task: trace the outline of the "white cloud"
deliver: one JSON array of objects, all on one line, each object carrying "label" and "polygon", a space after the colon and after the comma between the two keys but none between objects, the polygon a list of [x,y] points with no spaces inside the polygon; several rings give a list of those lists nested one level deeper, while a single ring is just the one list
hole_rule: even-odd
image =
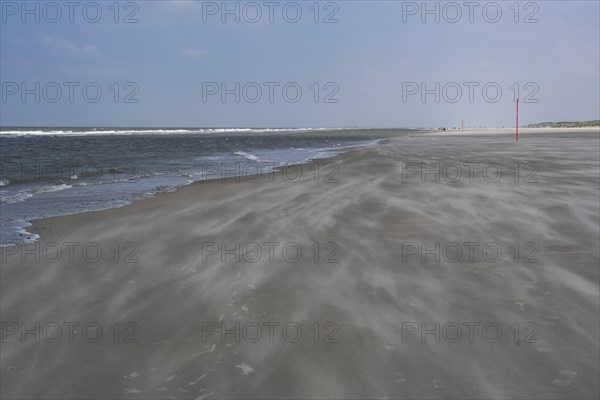
[{"label": "white cloud", "polygon": [[184,48],[180,51],[186,56],[193,59],[200,59],[205,57],[209,54],[208,53],[205,49],[195,48]]},{"label": "white cloud", "polygon": [[37,38],[37,41],[47,48],[61,55],[78,56],[85,55],[95,57],[102,56],[95,45],[87,44],[79,46],[70,41],[45,33],[41,33]]}]

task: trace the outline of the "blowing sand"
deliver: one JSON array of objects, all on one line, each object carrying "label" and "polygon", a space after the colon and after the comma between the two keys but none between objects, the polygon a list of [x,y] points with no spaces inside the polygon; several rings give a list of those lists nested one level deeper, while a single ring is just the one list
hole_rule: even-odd
[{"label": "blowing sand", "polygon": [[599,197],[599,131],[551,132],[524,134],[517,145],[508,135],[418,135],[391,140],[372,147],[356,149],[338,157],[258,177],[201,182],[117,209],[36,221],[30,230],[42,235],[38,244],[1,249],[1,315],[2,319],[1,394],[3,398],[444,398],[599,398]]}]

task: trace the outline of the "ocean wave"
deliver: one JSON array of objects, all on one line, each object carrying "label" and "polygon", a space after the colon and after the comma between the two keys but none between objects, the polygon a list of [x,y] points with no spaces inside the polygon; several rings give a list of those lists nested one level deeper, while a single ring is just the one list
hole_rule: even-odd
[{"label": "ocean wave", "polygon": [[54,136],[58,135],[63,136],[109,135],[125,135],[178,134],[206,134],[229,133],[269,133],[292,132],[329,131],[341,130],[346,128],[199,128],[195,129],[120,129],[110,130],[98,129],[75,131],[77,130],[0,130],[0,136]]},{"label": "ocean wave", "polygon": [[0,180],[0,187],[8,186],[10,183],[11,182],[7,179],[5,180]]},{"label": "ocean wave", "polygon": [[25,190],[12,191],[9,189],[7,189],[0,194],[0,202],[7,204],[21,202],[26,200],[36,195],[36,194],[49,193],[60,191],[72,188],[73,186],[65,184],[61,184],[57,185],[49,185],[40,187],[32,188]]},{"label": "ocean wave", "polygon": [[72,186],[67,184],[62,184],[58,185],[54,185],[44,186],[35,190],[34,193],[37,194],[42,193],[46,193],[60,191],[72,188]]},{"label": "ocean wave", "polygon": [[33,193],[26,191],[17,191],[19,192],[5,193],[1,193],[0,196],[0,203],[4,204],[8,204],[21,202],[33,196]]},{"label": "ocean wave", "polygon": [[238,152],[234,152],[233,155],[237,155],[247,159],[247,160],[254,161],[259,161],[259,159],[257,156],[243,152],[239,151]]}]

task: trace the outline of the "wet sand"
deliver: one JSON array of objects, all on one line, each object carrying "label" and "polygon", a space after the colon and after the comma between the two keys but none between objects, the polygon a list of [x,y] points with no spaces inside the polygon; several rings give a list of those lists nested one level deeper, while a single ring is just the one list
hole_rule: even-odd
[{"label": "wet sand", "polygon": [[35,221],[30,230],[42,236],[37,244],[2,249],[1,292],[2,345],[0,378],[2,398],[186,398],[419,398],[505,398],[584,399],[599,398],[600,185],[599,134],[597,130],[525,132],[518,144],[507,134],[418,135],[389,140],[376,146],[353,150],[341,156],[258,177],[201,182],[117,209]]}]

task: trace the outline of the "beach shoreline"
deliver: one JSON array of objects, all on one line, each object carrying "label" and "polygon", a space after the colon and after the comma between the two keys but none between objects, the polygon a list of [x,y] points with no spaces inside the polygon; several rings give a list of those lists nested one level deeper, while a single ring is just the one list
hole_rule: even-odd
[{"label": "beach shoreline", "polygon": [[[354,150],[356,148],[345,150],[342,154],[333,156],[309,160],[307,162],[276,167],[271,171],[257,174],[229,176],[225,176],[216,178],[209,178],[192,182],[187,185],[178,187],[174,190],[166,192],[159,192],[150,197],[143,198],[134,200],[130,203],[117,207],[99,210],[92,210],[74,214],[56,216],[37,219],[30,221],[31,225],[28,230],[35,235],[39,235],[38,240],[46,240],[44,231],[54,226],[72,223],[67,221],[62,221],[63,218],[74,217],[84,214],[89,216],[93,213],[104,213],[114,210],[133,206],[132,212],[135,212],[135,207],[138,203],[158,199],[165,197],[164,202],[168,201],[171,195],[175,195],[187,188],[194,188],[194,190],[211,190],[213,185],[222,184],[226,184],[233,185],[241,182],[264,183],[273,183],[275,175],[283,174],[286,170],[294,169],[294,175],[297,168],[301,168],[305,171],[320,164],[329,164],[333,162],[338,158]],[[102,215],[102,218],[110,218],[110,215]],[[22,246],[24,244],[10,244]],[[201,188],[197,185],[206,185]]]},{"label": "beach shoreline", "polygon": [[[39,235],[43,233],[44,221],[82,213],[101,212],[117,208],[126,207],[136,202],[154,198],[164,194],[176,192],[181,189],[188,186],[211,181],[218,181],[223,182],[223,177],[211,178],[195,181],[187,185],[178,187],[173,191],[163,192],[159,192],[150,197],[133,200],[131,203],[120,206],[97,210],[86,211],[75,214],[71,214],[41,218],[28,221],[31,225],[26,228],[23,237],[27,234]],[[463,135],[467,136],[490,135],[511,135],[515,133],[514,128],[468,128],[463,131],[457,130],[442,131],[436,130],[423,130],[415,131],[415,134],[420,134],[428,136],[446,136]],[[537,134],[572,133],[577,133],[597,135],[600,134],[600,127],[583,127],[581,128],[519,128],[520,135]],[[336,158],[341,156],[356,149],[356,147],[350,147],[337,155],[312,159],[302,163],[295,163],[288,166],[275,167],[274,172],[278,172],[282,169],[304,165],[309,168],[316,163],[320,163],[333,162]],[[248,175],[239,175],[234,178],[226,178],[227,181],[239,180],[254,181],[254,174]],[[377,142],[382,143],[391,140],[397,139],[400,137],[389,137],[387,138],[379,138]],[[269,176],[273,172],[265,172],[257,175],[262,175]],[[2,245],[2,247],[11,246],[15,244],[11,243]],[[357,148],[368,147],[372,145],[361,146]],[[42,239],[41,237],[33,240],[35,241]]]},{"label": "beach shoreline", "polygon": [[[227,175],[251,175],[255,173],[266,174],[278,166],[304,163],[312,159],[328,158],[346,149],[373,144],[380,139],[415,132],[404,130],[355,130],[323,130],[295,132],[287,136],[285,132],[240,132],[233,134],[197,134],[183,135],[178,131],[169,134],[159,130],[156,134],[146,135],[145,130],[138,134],[96,134],[38,135],[33,133],[19,138],[2,136],[4,155],[0,173],[0,201],[3,207],[1,245],[32,242],[36,238],[26,230],[32,220],[115,208],[158,193],[172,191],[196,181]],[[47,158],[45,149],[55,149],[57,157]],[[88,157],[85,152],[92,148],[101,150],[92,157]],[[66,146],[68,151],[59,151]]]}]

